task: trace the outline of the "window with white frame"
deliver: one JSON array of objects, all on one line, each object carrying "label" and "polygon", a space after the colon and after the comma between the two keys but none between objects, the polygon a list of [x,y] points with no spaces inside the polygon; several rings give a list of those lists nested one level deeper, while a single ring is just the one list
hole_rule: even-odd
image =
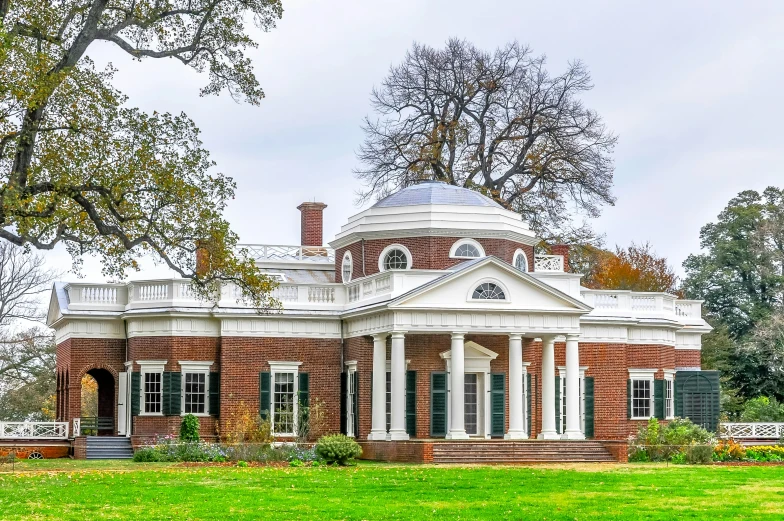
[{"label": "window with white frame", "polygon": [[406,270],[411,268],[412,264],[411,255],[407,248],[399,244],[395,244],[386,247],[382,252],[379,259],[379,271],[400,270]]},{"label": "window with white frame", "polygon": [[669,372],[665,371],[664,386],[664,405],[665,409],[664,414],[665,419],[670,419],[674,418],[674,372]]},{"label": "window with white frame", "polygon": [[341,270],[342,279],[343,283],[347,283],[351,281],[353,271],[353,267],[352,256],[350,252],[346,251],[343,257],[342,263]]},{"label": "window with white frame", "polygon": [[354,437],[356,436],[355,425],[356,421],[355,414],[355,405],[357,397],[357,390],[355,387],[356,361],[346,363],[347,368],[346,391],[347,395],[346,400],[346,431],[348,436]]},{"label": "window with white frame", "polygon": [[472,295],[472,299],[477,300],[505,300],[506,296],[503,290],[499,285],[492,282],[484,282],[477,286],[474,290]]},{"label": "window with white frame", "polygon": [[483,257],[485,254],[481,245],[476,241],[472,239],[461,239],[454,243],[450,250],[450,258],[456,258],[467,259]]},{"label": "window with white frame", "polygon": [[140,400],[141,404],[140,411],[140,415],[163,415],[163,374],[166,361],[155,360],[157,361],[136,361],[141,369],[141,395]]},{"label": "window with white frame", "polygon": [[182,414],[209,415],[209,370],[213,362],[204,362],[178,361],[181,367],[182,377],[182,384],[181,394]]},{"label": "window with white frame", "polygon": [[296,434],[298,408],[298,374],[299,362],[269,362],[271,373],[272,390],[271,394],[272,428],[274,434],[281,436],[292,436]]},{"label": "window with white frame", "polygon": [[388,432],[391,428],[391,371],[388,370],[386,373],[386,429]]},{"label": "window with white frame", "polygon": [[631,385],[630,383],[631,415],[631,419],[650,419],[654,414],[654,378],[655,370],[629,370]]},{"label": "window with white frame", "polygon": [[[560,434],[565,433],[567,412],[566,401],[566,378],[567,372],[565,366],[559,366],[558,369],[560,380]],[[580,428],[581,432],[585,433],[585,373],[588,367],[580,367],[578,383],[579,407]]]},{"label": "window with white frame", "polygon": [[518,249],[515,253],[513,260],[513,265],[519,270],[524,272],[528,272],[528,261],[527,257],[525,253],[522,249]]}]

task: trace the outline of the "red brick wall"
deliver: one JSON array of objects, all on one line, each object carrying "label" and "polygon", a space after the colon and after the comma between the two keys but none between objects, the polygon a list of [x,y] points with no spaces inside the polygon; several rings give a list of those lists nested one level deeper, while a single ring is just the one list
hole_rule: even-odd
[{"label": "red brick wall", "polygon": [[297,207],[301,212],[301,245],[306,246],[323,246],[323,211],[326,205],[322,203],[310,202],[306,202]]},{"label": "red brick wall", "polygon": [[326,421],[325,432],[340,432],[340,388],[341,358],[341,341],[337,339],[269,338],[223,337],[222,341],[221,360],[221,420],[228,420],[242,414],[245,407],[255,414],[259,412],[259,373],[270,369],[268,361],[282,361],[303,362],[299,367],[300,372],[309,373],[311,408],[316,400],[323,402],[326,412]]},{"label": "red brick wall", "polygon": [[[336,282],[342,282],[341,265],[345,251],[351,251],[353,263],[352,280],[367,275],[371,275],[379,272],[378,265],[380,255],[384,248],[392,244],[400,244],[408,248],[412,256],[412,268],[442,270],[464,261],[464,259],[455,259],[449,258],[449,253],[453,244],[462,238],[456,237],[414,237],[410,238],[365,240],[365,271],[363,276],[362,259],[362,242],[357,242],[336,250]],[[514,252],[519,248],[525,252],[529,262],[529,270],[533,271],[533,262],[534,256],[533,247],[504,239],[481,239],[476,239],[484,248],[486,255],[493,255],[511,264],[513,260]]]},{"label": "red brick wall", "polygon": [[701,367],[701,350],[692,349],[684,350],[679,349],[675,351],[675,363],[676,367]]}]

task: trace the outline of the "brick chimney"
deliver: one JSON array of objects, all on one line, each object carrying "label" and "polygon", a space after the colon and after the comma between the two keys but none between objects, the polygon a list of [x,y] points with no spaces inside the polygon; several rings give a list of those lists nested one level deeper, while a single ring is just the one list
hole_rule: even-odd
[{"label": "brick chimney", "polygon": [[323,211],[328,205],[318,202],[304,202],[296,208],[301,211],[301,246],[323,246]]},{"label": "brick chimney", "polygon": [[206,241],[197,240],[196,243],[196,266],[195,273],[200,277],[206,275],[210,267],[210,255],[206,245]]},{"label": "brick chimney", "polygon": [[555,244],[550,247],[551,255],[559,255],[563,256],[563,262],[564,272],[570,272],[569,261],[569,256],[570,246],[566,244]]}]

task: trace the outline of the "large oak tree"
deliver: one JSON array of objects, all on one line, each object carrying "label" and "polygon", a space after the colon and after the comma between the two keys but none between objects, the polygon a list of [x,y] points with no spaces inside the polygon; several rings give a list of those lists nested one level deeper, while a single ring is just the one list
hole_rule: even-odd
[{"label": "large oak tree", "polygon": [[597,113],[584,105],[580,98],[593,87],[587,68],[579,61],[568,64],[565,71],[554,76],[549,73],[543,56],[535,56],[530,49],[515,42],[488,53],[463,40],[451,39],[442,50],[416,43],[399,65],[393,66],[379,87],[373,90],[371,97],[375,115],[364,120],[365,140],[358,153],[362,166],[355,173],[366,184],[359,199],[383,195],[424,179],[433,179],[481,191],[505,207],[520,213],[543,237],[575,237],[572,223],[576,213],[597,216],[602,206],[615,202],[611,191],[614,167],[611,156],[616,140]]},{"label": "large oak tree", "polygon": [[[228,91],[236,100],[258,105],[263,95],[245,51],[255,46],[245,23],[252,19],[261,30],[271,29],[282,13],[280,0],[0,0],[0,240],[46,250],[64,243],[77,264],[84,253],[102,257],[105,274],[120,278],[127,269],[136,267],[140,257],[149,253],[183,277],[193,277],[201,296],[215,298],[221,282],[236,282],[247,299],[260,308],[270,305],[269,292],[272,282],[261,276],[246,253],[236,250],[237,238],[221,215],[228,200],[233,197],[235,186],[231,178],[213,171],[213,163],[201,143],[196,125],[185,114],[144,113],[128,105],[125,97],[112,86],[113,68],[97,69],[89,57],[90,50],[102,43],[138,59],[170,58],[172,66],[188,66],[210,77],[201,91],[204,95]],[[208,254],[197,275],[195,254],[197,245]]]}]

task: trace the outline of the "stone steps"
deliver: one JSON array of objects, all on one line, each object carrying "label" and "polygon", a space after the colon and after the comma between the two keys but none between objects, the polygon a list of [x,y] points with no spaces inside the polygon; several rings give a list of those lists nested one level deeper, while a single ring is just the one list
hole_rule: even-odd
[{"label": "stone steps", "polygon": [[86,443],[86,459],[130,459],[134,456],[130,438],[125,437],[95,436],[88,436]]},{"label": "stone steps", "polygon": [[497,441],[469,441],[433,443],[433,463],[539,463],[578,462],[614,462],[615,460],[608,450],[599,442],[587,441],[542,441],[538,440],[524,441]]}]

